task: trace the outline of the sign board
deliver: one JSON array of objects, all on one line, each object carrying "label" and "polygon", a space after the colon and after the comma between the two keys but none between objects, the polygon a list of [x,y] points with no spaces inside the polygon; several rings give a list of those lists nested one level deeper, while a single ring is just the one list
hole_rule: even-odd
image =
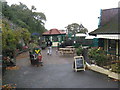
[{"label": "sign board", "polygon": [[84,57],[82,56],[75,56],[74,59],[74,67],[75,71],[84,70],[85,72],[85,70]]},{"label": "sign board", "polygon": [[76,58],[76,65],[77,69],[82,68],[84,68],[84,64],[83,66],[84,62],[83,59],[79,58]]}]

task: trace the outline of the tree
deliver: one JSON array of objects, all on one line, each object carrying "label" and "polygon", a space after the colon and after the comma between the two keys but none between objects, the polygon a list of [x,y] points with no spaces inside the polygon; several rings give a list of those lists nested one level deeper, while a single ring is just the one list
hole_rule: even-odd
[{"label": "tree", "polygon": [[21,28],[19,27],[14,30],[11,29],[9,23],[4,20],[3,21],[2,25],[3,23],[2,28],[2,46],[3,50],[9,49],[12,50],[10,49],[15,50],[16,49],[16,45],[18,44],[21,39],[23,39],[26,44],[27,44],[30,38],[30,34],[28,30],[24,28]]},{"label": "tree", "polygon": [[30,35],[31,35],[27,29],[22,28],[21,31],[21,35],[26,45],[28,44],[26,43],[28,43],[30,39]]},{"label": "tree", "polygon": [[74,36],[74,42],[75,40],[75,36],[76,34],[79,30],[79,24],[75,23],[73,23],[71,24],[66,27],[68,32],[68,34],[73,34]]},{"label": "tree", "polygon": [[85,28],[81,29],[78,33],[83,33],[87,34],[88,32],[87,28]]},{"label": "tree", "polygon": [[79,28],[79,24],[75,23],[73,23],[71,24],[66,27],[69,34],[70,33],[76,34],[78,32]]},{"label": "tree", "polygon": [[12,30],[8,30],[6,29],[2,31],[2,46],[3,50],[10,49],[15,50],[17,42],[18,42],[16,38],[15,39],[15,35],[13,31]]},{"label": "tree", "polygon": [[12,6],[7,5],[7,3],[4,3],[3,6],[3,16],[4,16],[10,20],[14,23],[23,28],[24,28],[28,29],[31,33],[35,32],[39,33],[43,33],[45,30],[44,23],[45,25],[46,18],[45,14],[41,12],[33,12],[33,10],[36,10],[35,6],[33,6],[32,5],[31,10],[24,4],[20,2],[19,5],[15,4],[10,5]]},{"label": "tree", "polygon": [[68,32],[69,33],[73,33],[74,36],[76,33],[87,33],[88,32],[87,28],[85,28],[81,23],[80,25],[76,23],[71,23],[73,24],[70,24],[66,27]]},{"label": "tree", "polygon": [[34,10],[36,10],[35,6],[33,4],[31,7],[31,11]]}]

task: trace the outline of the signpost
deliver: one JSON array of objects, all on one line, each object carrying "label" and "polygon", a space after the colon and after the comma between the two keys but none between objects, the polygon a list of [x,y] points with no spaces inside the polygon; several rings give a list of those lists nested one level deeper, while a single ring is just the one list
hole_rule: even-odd
[{"label": "signpost", "polygon": [[85,66],[84,57],[82,56],[75,56],[74,59],[73,68],[76,72],[82,70],[86,71],[85,70]]}]

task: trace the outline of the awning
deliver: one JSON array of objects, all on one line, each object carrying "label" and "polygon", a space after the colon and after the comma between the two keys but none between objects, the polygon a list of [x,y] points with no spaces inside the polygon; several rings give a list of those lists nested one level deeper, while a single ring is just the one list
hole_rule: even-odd
[{"label": "awning", "polygon": [[119,39],[120,41],[120,35],[118,34],[119,35],[115,34],[116,35],[112,34],[109,35],[109,34],[104,35],[106,34],[102,35],[97,35],[97,38],[101,38],[110,39]]},{"label": "awning", "polygon": [[89,36],[89,35],[84,38],[86,39],[93,39],[97,37],[93,36]]},{"label": "awning", "polygon": [[[78,33],[75,35],[77,37],[86,37],[87,35],[88,34]],[[72,37],[74,37],[74,36],[73,34]]]}]

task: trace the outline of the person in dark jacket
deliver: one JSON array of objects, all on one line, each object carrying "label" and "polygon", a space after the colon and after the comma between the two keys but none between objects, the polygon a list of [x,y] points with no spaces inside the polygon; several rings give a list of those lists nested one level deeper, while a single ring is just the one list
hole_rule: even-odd
[{"label": "person in dark jacket", "polygon": [[48,55],[52,55],[52,42],[49,40],[48,39],[47,46],[48,48],[47,53]]}]

